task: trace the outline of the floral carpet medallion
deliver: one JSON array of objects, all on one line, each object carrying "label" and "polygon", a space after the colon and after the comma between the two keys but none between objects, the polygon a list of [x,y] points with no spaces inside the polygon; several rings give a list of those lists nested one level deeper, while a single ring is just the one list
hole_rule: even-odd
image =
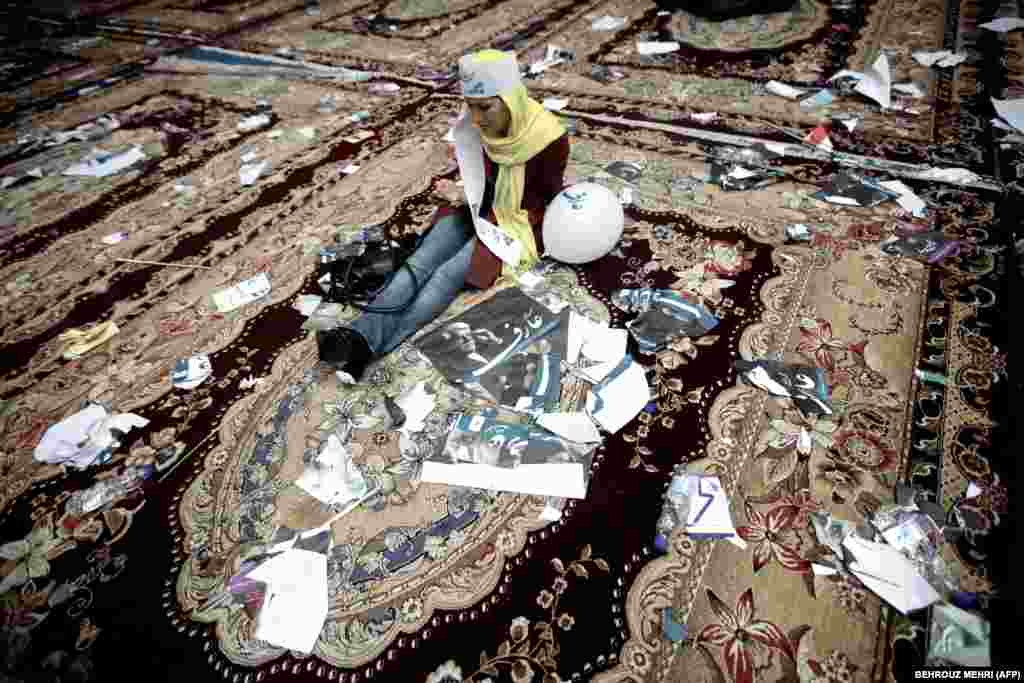
[{"label": "floral carpet medallion", "polygon": [[[316,456],[331,433],[351,433],[354,463],[379,493],[332,524],[335,542],[328,559],[330,614],[314,654],[334,666],[353,668],[369,662],[401,634],[415,634],[439,609],[469,608],[495,589],[507,559],[523,550],[527,533],[550,524],[539,519],[543,499],[418,482],[419,462],[445,440],[449,415],[477,403],[449,384],[409,342],[371,369],[367,381],[354,388],[339,383],[333,373],[318,368],[315,345],[310,339],[283,352],[258,394],[238,404],[225,416],[220,432],[221,442],[232,446],[215,449],[206,459],[206,468],[183,497],[180,512],[187,535],[184,545],[194,551],[177,580],[179,600],[193,620],[217,622],[221,650],[235,664],[256,665],[281,656],[282,650],[253,639],[253,623],[245,613],[221,607],[226,583],[248,556],[258,553],[279,526],[302,530],[322,525],[331,517],[330,510],[291,483],[300,476],[303,463]],[[409,436],[388,430],[381,395],[402,395],[422,381],[438,402],[423,430]],[[608,319],[604,306],[577,284],[573,271],[562,267],[548,269],[543,284],[525,291],[540,302],[560,300],[594,319]],[[578,409],[584,394],[576,381],[563,385],[563,409]],[[449,311],[452,316],[493,295],[494,290],[461,298]]]},{"label": "floral carpet medallion", "polygon": [[829,4],[818,0],[799,0],[789,11],[767,14],[757,14],[725,21],[713,21],[683,11],[672,15],[669,28],[684,44],[698,48],[726,52],[734,52],[758,49],[778,49],[797,41],[809,39],[829,21]]}]

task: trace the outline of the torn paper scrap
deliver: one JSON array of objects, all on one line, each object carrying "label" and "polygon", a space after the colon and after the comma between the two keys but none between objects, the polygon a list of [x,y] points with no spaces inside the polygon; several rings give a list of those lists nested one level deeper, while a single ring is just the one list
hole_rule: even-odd
[{"label": "torn paper scrap", "polygon": [[254,163],[244,164],[240,167],[239,176],[241,185],[246,186],[251,186],[264,172],[268,168],[269,162],[265,161]]},{"label": "torn paper scrap", "polygon": [[1001,17],[994,20],[978,25],[978,27],[1000,33],[1004,33],[1024,27],[1024,19],[1017,17]]},{"label": "torn paper scrap", "polygon": [[1024,99],[1001,100],[992,97],[992,102],[996,112],[1000,117],[1016,129],[1020,131],[1024,132]]},{"label": "torn paper scrap", "polygon": [[981,616],[947,604],[936,605],[933,611],[927,665],[932,666],[939,660],[964,667],[991,667],[991,628],[989,622]]},{"label": "torn paper scrap", "polygon": [[259,115],[250,116],[243,119],[237,124],[237,130],[241,132],[250,132],[270,125],[271,121],[270,117],[266,114],[257,114]]},{"label": "torn paper scrap", "polygon": [[219,313],[226,313],[266,296],[271,290],[271,285],[267,273],[260,273],[259,275],[213,294],[213,301]]},{"label": "torn paper scrap", "polygon": [[127,234],[123,232],[116,232],[105,236],[101,240],[102,243],[108,245],[114,245],[124,240],[127,236]]},{"label": "torn paper scrap", "polygon": [[829,89],[823,89],[815,94],[800,101],[799,105],[802,109],[811,110],[830,105],[834,100],[834,95]]},{"label": "torn paper scrap", "polygon": [[350,175],[356,173],[360,168],[360,166],[355,164],[351,163],[342,168],[341,172],[346,175]]},{"label": "torn paper scrap", "polygon": [[550,111],[559,111],[568,106],[569,100],[564,98],[545,98],[542,103],[544,108]]},{"label": "torn paper scrap", "polygon": [[882,186],[897,193],[896,201],[902,208],[908,211],[917,217],[925,217],[926,207],[925,202],[903,183],[897,180],[892,180],[878,183]]},{"label": "torn paper scrap", "polygon": [[328,611],[327,556],[316,552],[298,549],[291,549],[268,560],[250,573],[248,579],[266,582],[268,589],[257,622],[255,638],[276,646],[299,652],[309,653],[313,651],[322,630]]},{"label": "torn paper scrap", "polygon": [[689,500],[689,509],[686,525],[686,533],[691,536],[701,538],[725,538],[735,536],[736,531],[732,520],[728,497],[717,476],[709,476],[687,475],[685,479],[686,493]]},{"label": "torn paper scrap", "polygon": [[801,412],[807,415],[831,415],[834,411],[829,402],[828,390],[823,369],[810,366],[790,365],[778,361],[759,359],[754,361],[738,360],[734,363],[736,369],[743,379],[775,396],[792,398]]},{"label": "torn paper scrap", "polygon": [[148,158],[140,146],[136,146],[129,150],[118,154],[109,154],[99,155],[82,161],[69,167],[63,172],[64,176],[106,177],[124,170],[137,163]]},{"label": "torn paper scrap", "polygon": [[910,82],[906,83],[892,84],[892,90],[915,98],[919,98],[924,97],[926,93],[917,82]]},{"label": "torn paper scrap", "polygon": [[545,504],[540,514],[540,519],[553,522],[558,521],[562,518],[562,514],[565,503],[565,499],[561,497],[555,497],[549,496],[545,498]]},{"label": "torn paper scrap", "polygon": [[646,56],[664,54],[675,52],[680,49],[680,43],[675,41],[637,41],[636,46],[638,53]]},{"label": "torn paper scrap", "polygon": [[955,66],[966,60],[966,55],[956,53],[946,50],[938,51],[917,51],[912,53],[913,58],[920,64],[927,67],[936,66],[943,68]]},{"label": "torn paper scrap", "polygon": [[898,550],[885,544],[865,540],[851,534],[844,540],[843,545],[855,558],[854,562],[849,563],[848,567],[863,584],[904,615],[926,607],[940,600],[941,596],[918,572],[913,562]]},{"label": "torn paper scrap", "polygon": [[608,432],[617,433],[637,416],[651,399],[650,390],[643,367],[634,361],[628,354],[619,365],[599,384],[594,386],[587,396],[587,409],[596,421]]},{"label": "torn paper scrap", "polygon": [[293,308],[299,311],[301,315],[308,317],[313,314],[323,301],[323,297],[316,295],[300,295],[293,304]]},{"label": "torn paper scrap", "polygon": [[884,108],[889,108],[891,104],[891,72],[887,56],[883,52],[865,73],[863,78],[857,84],[854,90],[876,101]]},{"label": "torn paper scrap", "polygon": [[191,390],[198,386],[212,375],[212,366],[209,356],[205,354],[200,354],[184,359],[177,360],[171,374],[172,383],[175,388]]},{"label": "torn paper scrap", "polygon": [[350,509],[366,496],[371,489],[365,478],[353,461],[351,452],[341,442],[335,434],[330,434],[325,446],[315,460],[306,466],[296,485],[308,494],[320,501],[335,508]]},{"label": "torn paper scrap", "polygon": [[539,416],[537,422],[540,426],[567,440],[579,443],[592,443],[601,441],[601,436],[592,419],[585,413],[549,413]]},{"label": "torn paper scrap", "polygon": [[581,351],[588,359],[599,362],[618,361],[625,355],[627,337],[627,331],[623,329],[613,329],[605,325],[593,321],[571,310],[567,338],[567,361],[573,365],[577,362]]},{"label": "torn paper scrap", "polygon": [[406,419],[399,431],[408,434],[422,431],[426,426],[426,419],[434,409],[436,402],[436,395],[426,392],[426,383],[421,381],[405,394],[397,399],[396,403],[404,414]]},{"label": "torn paper scrap", "polygon": [[777,81],[771,80],[766,85],[766,89],[773,94],[789,99],[796,99],[803,95],[805,91]]},{"label": "torn paper scrap", "polygon": [[627,22],[626,17],[614,17],[607,15],[605,15],[592,22],[591,27],[592,31],[615,31],[625,26]]},{"label": "torn paper scrap", "polygon": [[704,307],[671,290],[640,289],[621,289],[612,294],[612,303],[622,311],[641,313],[625,326],[637,342],[641,353],[651,354],[665,347],[673,340],[680,337],[699,338],[716,327],[720,321]]},{"label": "torn paper scrap", "polygon": [[918,176],[920,179],[941,181],[956,184],[970,184],[977,183],[981,179],[979,175],[967,169],[955,167],[947,168],[931,168]]},{"label": "torn paper scrap", "polygon": [[981,487],[974,482],[970,482],[968,486],[967,490],[965,494],[965,498],[970,499],[979,496],[983,491]]}]

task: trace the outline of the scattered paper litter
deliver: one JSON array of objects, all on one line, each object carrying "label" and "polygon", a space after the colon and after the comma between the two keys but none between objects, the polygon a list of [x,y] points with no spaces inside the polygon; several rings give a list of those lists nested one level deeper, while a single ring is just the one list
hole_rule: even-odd
[{"label": "scattered paper litter", "polygon": [[879,182],[879,184],[887,189],[891,190],[899,195],[896,200],[901,207],[910,212],[917,217],[925,217],[926,203],[903,183],[897,180]]},{"label": "scattered paper litter", "polygon": [[397,399],[396,403],[405,415],[406,419],[399,431],[408,434],[422,431],[426,426],[426,419],[434,409],[436,402],[436,397],[426,391],[426,383],[421,381],[405,394]]},{"label": "scattered paper litter", "polygon": [[789,99],[796,99],[803,95],[805,91],[777,81],[771,80],[766,85],[766,89],[773,94]]},{"label": "scattered paper litter", "polygon": [[1017,17],[1001,17],[980,25],[977,27],[997,32],[1004,33],[1024,27],[1024,19]]},{"label": "scattered paper litter", "polygon": [[265,582],[268,588],[257,622],[255,638],[276,646],[295,651],[308,653],[312,652],[323,628],[328,612],[327,555],[316,552],[292,548],[271,558],[250,573],[249,579]]},{"label": "scattered paper litter", "polygon": [[638,53],[646,56],[671,53],[679,50],[681,46],[679,42],[673,41],[669,42],[655,41],[637,41],[636,46]]},{"label": "scattered paper litter", "polygon": [[891,104],[891,72],[887,56],[882,52],[855,87],[856,91],[876,101],[884,108],[889,108]]},{"label": "scattered paper litter", "polygon": [[627,17],[614,17],[607,15],[605,15],[592,22],[591,27],[592,31],[612,31],[617,30],[625,26],[627,22]]},{"label": "scattered paper litter", "polygon": [[859,123],[861,118],[851,115],[846,116],[837,118],[837,119],[849,132],[853,132]]},{"label": "scattered paper litter", "polygon": [[250,132],[270,125],[271,121],[270,117],[265,114],[258,114],[256,115],[247,117],[242,119],[237,125],[237,130],[241,132]]},{"label": "scattered paper litter", "polygon": [[967,490],[965,494],[965,498],[970,499],[979,496],[982,492],[982,488],[978,486],[975,482],[970,482],[968,486]]},{"label": "scattered paper litter", "polygon": [[239,176],[241,185],[245,186],[249,186],[253,185],[269,166],[269,162],[264,161],[254,163],[244,164],[240,167]]},{"label": "scattered paper litter", "polygon": [[892,85],[892,90],[916,98],[925,97],[926,93],[917,82],[910,82],[908,83],[900,83]]},{"label": "scattered paper litter", "polygon": [[998,115],[1015,129],[1024,132],[1024,99],[1000,100],[992,97],[992,102],[995,110]]},{"label": "scattered paper litter", "polygon": [[250,164],[256,161],[259,157],[259,153],[255,151],[247,152],[240,157],[240,160],[245,164]]},{"label": "scattered paper litter", "polygon": [[567,440],[579,443],[591,443],[601,441],[601,436],[592,419],[585,413],[547,413],[538,417],[537,422],[540,426]]},{"label": "scattered paper litter", "polygon": [[209,356],[204,353],[187,358],[177,360],[171,374],[172,383],[175,388],[191,390],[197,387],[212,375],[212,366]]},{"label": "scattered paper litter", "polygon": [[292,306],[304,316],[308,317],[313,314],[323,301],[323,297],[316,295],[300,295]]},{"label": "scattered paper litter", "polygon": [[267,133],[267,137],[271,139],[275,139],[280,137],[284,134],[282,130],[274,130]]},{"label": "scattered paper litter", "polygon": [[349,175],[356,173],[360,168],[360,166],[355,164],[350,163],[343,168],[341,172],[344,174]]},{"label": "scattered paper litter", "polygon": [[715,112],[703,112],[701,113],[694,113],[690,114],[690,118],[699,122],[706,125],[717,119],[719,113]]},{"label": "scattered paper litter", "polygon": [[913,58],[920,64],[927,67],[936,66],[943,68],[955,66],[966,60],[966,55],[955,53],[948,50],[941,50],[939,51],[917,51],[912,53]]},{"label": "scattered paper litter", "polygon": [[351,453],[335,434],[331,434],[321,452],[313,462],[307,465],[299,479],[295,482],[298,487],[321,502],[348,511],[357,505],[370,492],[370,487],[363,475],[353,461]]},{"label": "scattered paper litter", "polygon": [[266,273],[260,273],[259,275],[213,294],[213,301],[219,313],[226,313],[266,296],[271,290],[271,284]]},{"label": "scattered paper litter", "polygon": [[568,106],[569,100],[564,98],[545,98],[542,103],[544,108],[550,111],[559,111]]},{"label": "scattered paper litter", "polygon": [[446,134],[442,139],[445,142],[451,144],[455,144],[454,132],[454,128],[450,128]]},{"label": "scattered paper litter", "polygon": [[737,535],[732,519],[728,498],[719,478],[715,476],[686,475],[683,481],[690,504],[685,528],[687,535],[699,538],[727,538]]},{"label": "scattered paper litter", "polygon": [[807,110],[811,110],[830,105],[834,100],[834,95],[829,89],[823,89],[811,96],[804,99],[799,102],[799,106],[803,109]]},{"label": "scattered paper litter", "polygon": [[[148,158],[140,146],[136,146],[129,150],[118,154],[97,156],[72,165],[63,172],[64,176],[106,177],[124,170],[137,163]],[[37,177],[42,177],[42,169],[34,169],[39,172]],[[32,170],[28,174],[33,175]]]},{"label": "scattered paper litter", "polygon": [[114,245],[126,239],[127,234],[123,232],[115,232],[107,235],[101,239],[101,243],[108,245]]},{"label": "scattered paper litter", "polygon": [[948,168],[930,168],[919,176],[921,179],[942,181],[957,184],[969,184],[978,182],[981,179],[979,175],[969,170],[955,167]]},{"label": "scattered paper litter", "polygon": [[941,596],[935,590],[918,572],[914,564],[900,551],[886,544],[864,540],[851,533],[843,540],[843,547],[849,551],[856,560],[847,566],[863,584],[904,615],[928,606],[940,600]]},{"label": "scattered paper litter", "polygon": [[527,271],[518,276],[518,281],[525,289],[533,289],[535,288],[544,282],[544,278],[538,274]]},{"label": "scattered paper litter", "polygon": [[598,385],[589,392],[587,399],[587,409],[596,421],[608,432],[617,433],[637,416],[651,399],[650,390],[643,367],[627,355],[621,363]]},{"label": "scattered paper litter", "polygon": [[316,135],[316,129],[313,127],[304,127],[297,129],[299,135],[306,138],[310,140],[314,139]]},{"label": "scattered paper litter", "polygon": [[566,361],[572,364],[577,363],[581,351],[587,357],[594,361],[603,362],[613,361],[617,364],[625,354],[627,339],[627,331],[623,329],[613,329],[603,324],[595,322],[584,316],[574,311],[570,311],[567,339]]}]

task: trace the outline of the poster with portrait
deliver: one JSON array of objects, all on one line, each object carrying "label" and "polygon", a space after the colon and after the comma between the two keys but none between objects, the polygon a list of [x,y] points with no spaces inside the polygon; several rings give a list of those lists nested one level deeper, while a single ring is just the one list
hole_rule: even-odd
[{"label": "poster with portrait", "polygon": [[557,409],[561,388],[561,363],[565,348],[565,325],[562,319],[515,287],[498,292],[490,299],[468,310],[415,341],[415,345],[449,382],[497,404],[525,411],[543,411]]}]

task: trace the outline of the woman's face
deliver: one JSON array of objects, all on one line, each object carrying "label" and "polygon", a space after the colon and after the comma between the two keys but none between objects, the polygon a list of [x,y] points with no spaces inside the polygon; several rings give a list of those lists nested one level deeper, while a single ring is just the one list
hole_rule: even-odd
[{"label": "woman's face", "polygon": [[465,100],[469,110],[472,122],[486,137],[503,137],[507,136],[511,121],[511,113],[508,107],[499,96],[487,98],[469,98]]}]

